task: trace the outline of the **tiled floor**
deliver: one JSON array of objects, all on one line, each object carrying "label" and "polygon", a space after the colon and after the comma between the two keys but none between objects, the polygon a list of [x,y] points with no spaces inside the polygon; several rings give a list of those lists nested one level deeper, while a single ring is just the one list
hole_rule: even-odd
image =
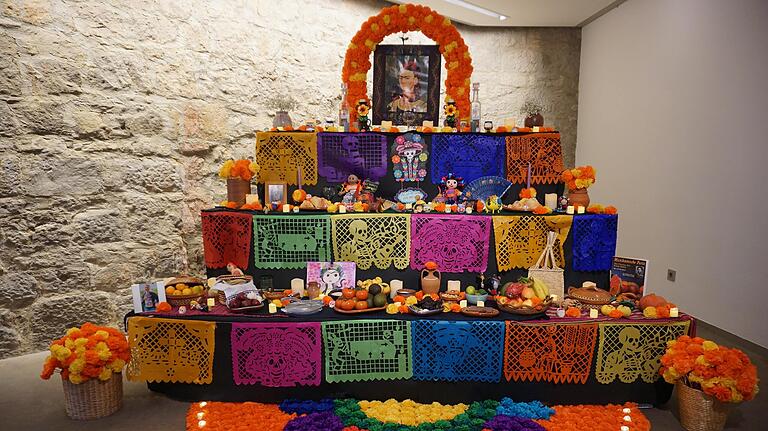
[{"label": "tiled floor", "polygon": [[[149,391],[145,384],[125,382],[124,391],[124,406],[119,412],[107,418],[89,422],[78,422],[68,419],[64,411],[61,383],[55,379],[44,381],[38,378],[45,352],[0,361],[0,429],[6,431],[26,430],[55,431],[73,430],[128,431],[183,430],[188,403],[174,401]],[[768,430],[768,422],[759,413],[768,411],[768,394],[760,393],[755,400],[737,406],[729,417],[725,430]],[[764,350],[736,342],[732,338],[704,325],[700,325],[698,335],[722,344],[742,348],[757,365],[759,376],[765,377],[768,369],[768,360]],[[683,430],[677,419],[676,397],[668,405],[643,411],[651,421],[654,430]]]}]

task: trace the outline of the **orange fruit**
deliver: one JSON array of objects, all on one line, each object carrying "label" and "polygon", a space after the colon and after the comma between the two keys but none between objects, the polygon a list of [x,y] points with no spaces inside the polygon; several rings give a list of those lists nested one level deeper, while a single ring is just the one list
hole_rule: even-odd
[{"label": "orange fruit", "polygon": [[432,300],[436,301],[440,298],[438,294],[432,293],[428,295],[432,298]]},{"label": "orange fruit", "polygon": [[368,291],[363,289],[355,291],[355,296],[357,300],[363,301],[367,299],[368,297]]},{"label": "orange fruit", "polygon": [[346,299],[350,299],[354,297],[355,295],[355,291],[349,288],[343,288],[342,291],[342,297]]},{"label": "orange fruit", "polygon": [[541,299],[535,296],[531,298],[530,299],[534,306],[535,306],[541,303],[542,301]]},{"label": "orange fruit", "polygon": [[287,289],[283,291],[283,294],[286,296],[291,296],[293,295],[293,291],[291,289]]},{"label": "orange fruit", "polygon": [[331,296],[325,296],[323,299],[323,304],[327,306],[333,299]]},{"label": "orange fruit", "polygon": [[409,312],[409,310],[407,306],[406,305],[402,305],[398,308],[398,312],[402,314],[408,314]]},{"label": "orange fruit", "polygon": [[166,294],[171,295],[175,292],[175,287],[171,286],[169,286],[165,288]]},{"label": "orange fruit", "polygon": [[457,303],[455,303],[451,305],[451,311],[454,312],[460,312],[461,310],[461,306]]},{"label": "orange fruit", "polygon": [[405,297],[401,295],[398,295],[393,298],[393,302],[396,302],[405,303],[406,299]]},{"label": "orange fruit", "polygon": [[422,300],[424,296],[424,292],[422,291],[418,291],[414,296],[420,301]]},{"label": "orange fruit", "polygon": [[355,308],[355,302],[351,300],[343,300],[340,308],[347,311],[352,310]]},{"label": "orange fruit", "polygon": [[362,301],[358,301],[355,305],[355,309],[360,310],[364,310],[368,308],[368,305],[366,301],[360,300]]},{"label": "orange fruit", "polygon": [[291,301],[289,300],[285,299],[281,301],[282,305],[285,306],[291,303]]}]

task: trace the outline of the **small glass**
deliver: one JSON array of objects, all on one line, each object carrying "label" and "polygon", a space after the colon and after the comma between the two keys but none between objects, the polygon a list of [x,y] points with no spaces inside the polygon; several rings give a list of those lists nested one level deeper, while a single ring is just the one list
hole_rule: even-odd
[{"label": "small glass", "polygon": [[316,299],[320,294],[320,287],[318,282],[314,281],[310,281],[307,285],[307,296],[311,299]]},{"label": "small glass", "polygon": [[493,129],[493,122],[491,121],[485,121],[483,126],[485,131],[488,133],[492,131]]}]

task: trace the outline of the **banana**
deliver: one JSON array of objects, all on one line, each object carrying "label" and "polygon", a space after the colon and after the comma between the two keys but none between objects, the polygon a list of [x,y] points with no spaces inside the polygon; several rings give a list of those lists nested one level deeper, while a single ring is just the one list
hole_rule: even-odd
[{"label": "banana", "polygon": [[533,289],[535,293],[538,298],[543,300],[547,297],[549,293],[548,288],[544,282],[538,279],[533,278]]}]

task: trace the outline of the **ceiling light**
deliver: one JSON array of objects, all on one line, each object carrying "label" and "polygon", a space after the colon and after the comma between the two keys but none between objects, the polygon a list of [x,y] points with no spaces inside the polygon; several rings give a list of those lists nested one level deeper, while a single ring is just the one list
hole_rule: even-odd
[{"label": "ceiling light", "polygon": [[445,2],[468,9],[481,14],[502,20],[507,19],[507,17],[495,12],[478,6],[462,0],[444,0]]}]

